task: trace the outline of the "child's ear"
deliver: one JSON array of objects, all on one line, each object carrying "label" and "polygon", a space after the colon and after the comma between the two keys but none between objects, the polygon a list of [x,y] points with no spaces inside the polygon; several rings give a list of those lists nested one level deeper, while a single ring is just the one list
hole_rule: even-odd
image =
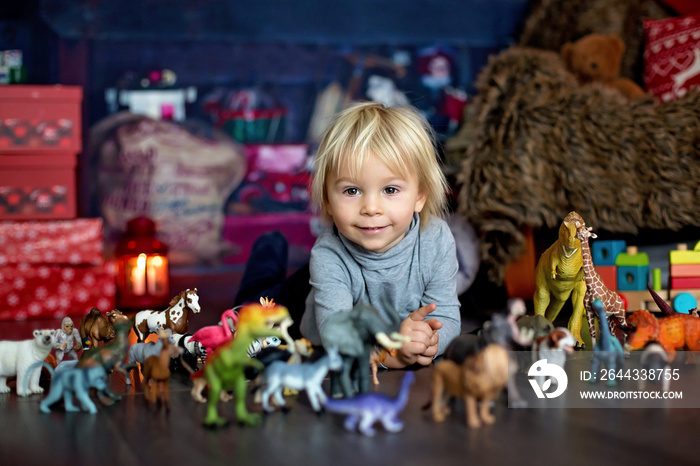
[{"label": "child's ear", "polygon": [[425,204],[427,199],[424,193],[420,191],[417,197],[414,209],[414,212],[419,213],[421,212]]}]

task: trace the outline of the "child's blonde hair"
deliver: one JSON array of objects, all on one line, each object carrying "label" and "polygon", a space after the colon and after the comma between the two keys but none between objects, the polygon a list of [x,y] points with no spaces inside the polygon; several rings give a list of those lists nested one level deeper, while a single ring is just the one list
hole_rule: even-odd
[{"label": "child's blonde hair", "polygon": [[328,219],[328,199],[326,189],[326,182],[330,174],[338,176],[345,167],[355,176],[360,174],[368,157],[375,156],[393,172],[405,178],[410,174],[417,178],[420,192],[425,195],[426,201],[420,214],[421,228],[427,224],[431,216],[443,216],[447,202],[447,182],[436,157],[434,132],[425,118],[413,107],[386,107],[382,104],[371,102],[355,103],[339,113],[326,131],[315,157],[315,173],[311,187],[313,204]]}]

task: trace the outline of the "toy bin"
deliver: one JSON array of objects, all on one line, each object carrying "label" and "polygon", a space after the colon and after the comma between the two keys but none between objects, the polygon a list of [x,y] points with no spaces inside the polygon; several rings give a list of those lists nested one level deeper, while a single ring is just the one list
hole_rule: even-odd
[{"label": "toy bin", "polygon": [[39,155],[0,154],[0,220],[55,219],[70,219],[76,217],[76,153],[54,153]]},{"label": "toy bin", "polygon": [[10,86],[0,86],[0,153],[35,153],[45,151],[55,151],[77,153],[81,151],[82,144],[81,127],[81,114],[82,88],[77,86],[35,86],[14,85]]},{"label": "toy bin", "polygon": [[272,109],[250,110],[240,110],[218,109],[215,114],[216,126],[224,131],[239,143],[268,143],[281,141],[284,138],[286,110],[285,108],[274,108]]}]

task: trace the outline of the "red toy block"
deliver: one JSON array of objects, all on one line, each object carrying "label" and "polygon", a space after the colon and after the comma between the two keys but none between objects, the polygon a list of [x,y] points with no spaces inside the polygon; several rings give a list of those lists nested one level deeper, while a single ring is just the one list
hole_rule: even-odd
[{"label": "red toy block", "polygon": [[670,264],[670,277],[700,277],[700,264]]},{"label": "red toy block", "polygon": [[596,266],[595,268],[604,284],[608,289],[613,290],[617,290],[617,267],[613,265],[607,266]]},{"label": "red toy block", "polygon": [[671,277],[670,280],[671,285],[670,288],[673,289],[700,289],[700,277]]}]

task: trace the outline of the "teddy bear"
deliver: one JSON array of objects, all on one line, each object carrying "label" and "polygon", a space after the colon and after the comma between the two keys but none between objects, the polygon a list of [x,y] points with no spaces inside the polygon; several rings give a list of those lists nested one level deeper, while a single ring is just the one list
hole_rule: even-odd
[{"label": "teddy bear", "polygon": [[567,67],[578,79],[581,84],[600,82],[618,91],[628,98],[636,98],[645,94],[642,88],[630,79],[619,77],[620,66],[625,48],[623,40],[615,34],[606,35],[594,33],[585,36],[574,42],[565,43],[561,49],[561,55]]}]

